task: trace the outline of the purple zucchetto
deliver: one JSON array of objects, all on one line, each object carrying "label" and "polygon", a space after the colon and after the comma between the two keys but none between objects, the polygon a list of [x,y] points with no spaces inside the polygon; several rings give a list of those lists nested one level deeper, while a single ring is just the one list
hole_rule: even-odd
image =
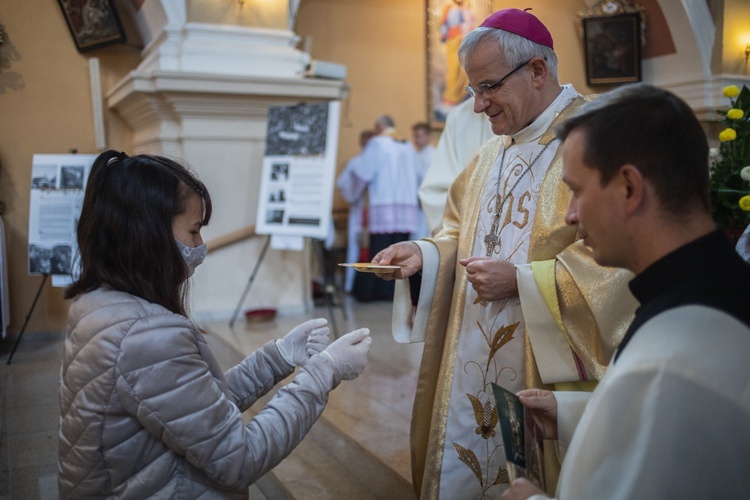
[{"label": "purple zucchetto", "polygon": [[539,19],[530,13],[526,11],[511,8],[498,11],[489,16],[480,26],[504,30],[518,35],[537,43],[553,49],[553,40],[549,31]]}]

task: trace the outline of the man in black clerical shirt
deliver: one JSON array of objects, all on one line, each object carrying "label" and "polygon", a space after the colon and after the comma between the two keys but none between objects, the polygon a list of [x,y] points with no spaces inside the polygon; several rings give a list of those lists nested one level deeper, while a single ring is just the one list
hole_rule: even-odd
[{"label": "man in black clerical shirt", "polygon": [[[519,392],[521,402],[542,425],[546,439],[556,439],[565,454],[557,492],[558,498],[740,498],[750,490],[750,266],[739,257],[728,239],[716,229],[710,214],[708,146],[702,127],[688,105],[673,94],[653,86],[635,84],[604,94],[561,125],[556,133],[563,143],[563,179],[573,193],[566,218],[602,265],[625,267],[636,274],[629,287],[641,305],[607,372],[593,394],[528,390]],[[502,499],[526,498],[542,492],[527,480],[519,479],[503,494]]]}]

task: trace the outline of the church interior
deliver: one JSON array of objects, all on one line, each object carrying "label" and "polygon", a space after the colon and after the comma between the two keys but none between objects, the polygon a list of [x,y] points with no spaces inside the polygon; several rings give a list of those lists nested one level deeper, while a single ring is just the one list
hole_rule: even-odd
[{"label": "church interior", "polygon": [[[380,114],[392,115],[398,131],[407,139],[413,123],[428,122],[436,145],[443,126],[438,91],[441,70],[435,17],[446,0],[101,0],[2,1],[0,10],[0,214],[2,221],[2,335],[0,352],[0,498],[57,498],[57,382],[69,300],[63,299],[64,289],[29,271],[31,160],[38,154],[97,154],[107,149],[179,157],[196,171],[214,198],[212,223],[202,231],[210,252],[191,280],[191,316],[205,329],[219,361],[227,367],[306,318],[327,317],[338,335],[358,327],[370,327],[374,340],[370,362],[362,378],[341,385],[311,433],[289,458],[251,488],[250,498],[413,498],[408,443],[410,417],[421,353],[420,344],[397,344],[391,339],[390,302],[359,303],[339,290],[342,273],[330,270],[331,255],[320,256],[320,243],[307,237],[300,248],[266,248],[267,236],[256,231],[269,107],[340,101],[334,175],[359,151],[358,137]],[[721,91],[726,85],[750,85],[750,3],[745,0],[525,0],[473,0],[471,7],[480,18],[502,8],[529,8],[551,31],[559,61],[559,79],[583,94],[599,94],[624,83],[592,79],[584,41],[583,19],[610,3],[637,8],[643,15],[638,80],[670,90],[688,102],[702,122],[713,147],[718,144],[718,110],[727,105]],[[111,7],[117,16],[116,35],[108,41],[86,47],[79,27],[66,15],[88,3]],[[345,245],[348,205],[330,184],[333,248]],[[277,312],[274,318],[254,322],[237,311],[266,308]],[[322,302],[310,284],[332,277],[334,290],[324,287]]]}]

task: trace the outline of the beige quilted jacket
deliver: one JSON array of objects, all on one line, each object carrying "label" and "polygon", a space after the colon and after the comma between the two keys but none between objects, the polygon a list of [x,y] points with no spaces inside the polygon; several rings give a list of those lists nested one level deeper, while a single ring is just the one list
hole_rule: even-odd
[{"label": "beige quilted jacket", "polygon": [[247,487],[280,462],[301,441],[326,406],[329,391],[340,383],[340,376],[324,356],[314,356],[248,425],[244,425],[241,413],[294,370],[282,358],[273,342],[269,342],[226,373],[222,373],[200,330],[188,319],[127,293],[100,289],[76,298],[71,305],[60,381],[59,488],[60,498],[247,498]]}]

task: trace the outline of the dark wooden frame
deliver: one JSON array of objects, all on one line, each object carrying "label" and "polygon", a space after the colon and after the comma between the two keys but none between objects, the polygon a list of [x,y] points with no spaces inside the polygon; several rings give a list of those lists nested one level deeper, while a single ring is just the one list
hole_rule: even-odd
[{"label": "dark wooden frame", "polygon": [[113,1],[109,0],[58,0],[69,29],[79,52],[85,52],[113,44],[126,42],[126,36]]},{"label": "dark wooden frame", "polygon": [[586,68],[586,75],[588,86],[638,82],[642,80],[641,69],[642,29],[640,12],[608,16],[583,18],[583,32]]}]

